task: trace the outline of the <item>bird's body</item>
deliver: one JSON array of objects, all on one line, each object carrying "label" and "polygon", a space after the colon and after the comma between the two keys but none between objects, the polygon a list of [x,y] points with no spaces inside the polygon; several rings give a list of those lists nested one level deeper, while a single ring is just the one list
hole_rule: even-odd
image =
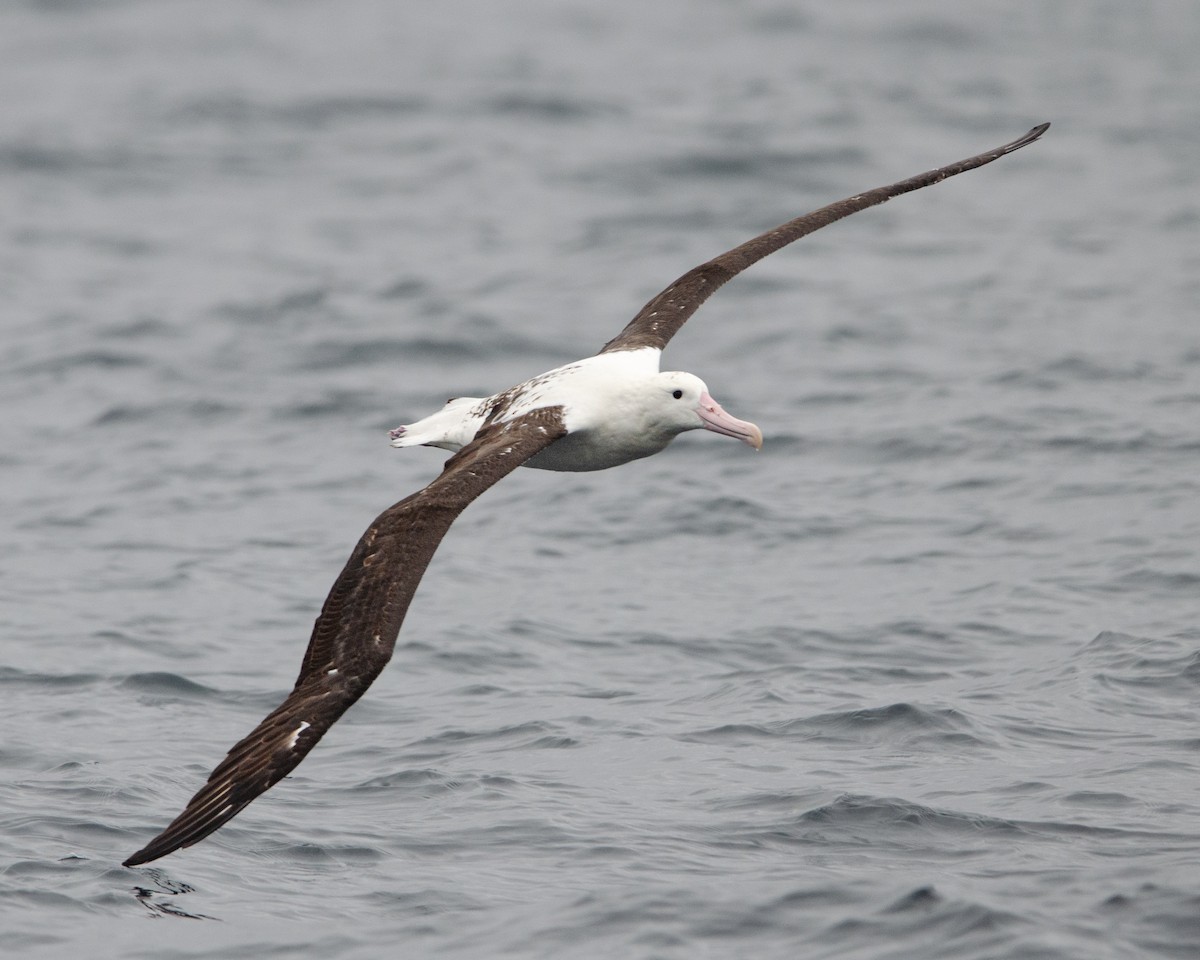
[{"label": "bird's body", "polygon": [[681,432],[700,427],[737,438],[758,449],[762,443],[761,432],[754,425],[728,415],[709,395],[705,384],[693,375],[679,372],[658,372],[661,351],[652,347],[606,352],[553,369],[488,398],[454,398],[432,416],[391,431],[393,447],[424,445],[457,451],[470,442],[484,425],[492,421],[507,422],[533,410],[550,406],[561,406],[567,436],[530,459],[525,466],[558,471],[591,471],[605,469],[657,453]]},{"label": "bird's body", "polygon": [[713,400],[702,380],[688,373],[659,372],[659,357],[672,336],[718,287],[763,257],[818,229],[861,210],[988,163],[1037,140],[1050,124],[1043,124],[1017,140],[983,154],[842,200],[790,221],[690,270],[650,301],[599,354],[557,368],[487,398],[458,398],[428,417],[392,431],[394,446],[426,445],[456,451],[435,480],[379,515],[360,539],[321,608],[294,687],[282,703],[228,753],[178,817],[150,843],[124,861],[126,866],[148,862],[207,837],[297,766],[328,729],[368,688],[389,660],[407,609],[429,562],[450,525],[473,500],[520,465],[563,471],[601,470],[657,453],[682,431],[704,428],[760,448],[763,437],[756,426],[730,416]]}]

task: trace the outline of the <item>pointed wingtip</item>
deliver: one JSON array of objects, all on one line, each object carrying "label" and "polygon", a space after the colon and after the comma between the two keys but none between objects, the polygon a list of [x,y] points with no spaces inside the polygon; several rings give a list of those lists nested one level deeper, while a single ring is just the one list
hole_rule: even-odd
[{"label": "pointed wingtip", "polygon": [[1030,130],[1022,137],[1008,145],[1005,149],[1005,152],[1011,152],[1021,148],[1039,139],[1051,126],[1051,122],[1043,122]]},{"label": "pointed wingtip", "polygon": [[133,867],[156,860],[179,848],[180,844],[160,844],[161,835],[131,855],[121,863],[123,867]]},{"label": "pointed wingtip", "polygon": [[144,848],[136,852],[123,861],[121,865],[125,867],[134,867],[152,861],[158,857],[146,855],[148,848]]}]

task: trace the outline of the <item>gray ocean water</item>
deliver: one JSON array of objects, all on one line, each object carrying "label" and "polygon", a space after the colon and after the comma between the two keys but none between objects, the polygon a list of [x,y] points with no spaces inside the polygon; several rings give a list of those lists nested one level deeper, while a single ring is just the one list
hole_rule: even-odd
[{"label": "gray ocean water", "polygon": [[[550,2],[13,1],[0,7],[0,717],[0,932],[13,956],[115,958],[321,957],[1195,958],[1200,942],[1200,4],[1180,2]],[[389,449],[386,431],[458,395],[485,394],[600,348],[652,294],[693,265],[801,211],[1007,142],[1044,119],[1055,124],[1042,141],[990,166],[853,217],[769,258],[717,294],[672,342],[666,365],[699,373],[727,408],[764,429],[761,454],[709,434],[684,436],[659,457],[596,475],[517,471],[465,513],[431,565],[386,674],[293,774],[206,842],[141,869],[118,865],[173,818],[220,757],[290,689],[323,595],[368,521],[437,474],[442,451]]]}]

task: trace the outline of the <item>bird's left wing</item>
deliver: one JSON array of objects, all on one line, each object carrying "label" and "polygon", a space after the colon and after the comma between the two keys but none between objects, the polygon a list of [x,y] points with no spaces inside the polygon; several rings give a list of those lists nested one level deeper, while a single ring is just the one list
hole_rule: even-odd
[{"label": "bird's left wing", "polygon": [[296,685],[281,705],[232,748],[184,810],[156,839],[124,861],[125,867],[145,863],[200,841],[238,814],[247,805],[295,768],[338,718],[366,691],[388,662],[406,612],[425,569],[449,527],[466,506],[503,477],[565,434],[561,407],[547,407],[487,427],[447,462],[441,474],[425,488],[389,508],[368,527],[334,584],[317,619]]}]

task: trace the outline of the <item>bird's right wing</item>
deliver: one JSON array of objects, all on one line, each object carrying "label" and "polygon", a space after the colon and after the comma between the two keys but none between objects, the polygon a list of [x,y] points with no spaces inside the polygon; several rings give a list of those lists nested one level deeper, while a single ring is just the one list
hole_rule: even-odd
[{"label": "bird's right wing", "polygon": [[425,570],[447,530],[466,506],[507,474],[567,433],[559,407],[548,407],[488,426],[448,461],[440,475],[426,487],[389,508],[370,525],[335,582],[316,621],[296,685],[284,701],[228,753],[179,816],[161,834],[123,863],[127,866],[148,862],[204,839],[297,766],[335,721],[363,694],[390,659],[404,616]]},{"label": "bird's right wing", "polygon": [[984,165],[1036,141],[1051,125],[1045,122],[1012,142],[953,164],[932,170],[898,182],[846,198],[794,219],[754,238],[689,271],[649,301],[628,325],[602,348],[601,353],[650,347],[661,350],[716,289],[756,262],[787,245],[821,228],[859,211],[884,202],[894,197],[938,183],[948,178]]}]

